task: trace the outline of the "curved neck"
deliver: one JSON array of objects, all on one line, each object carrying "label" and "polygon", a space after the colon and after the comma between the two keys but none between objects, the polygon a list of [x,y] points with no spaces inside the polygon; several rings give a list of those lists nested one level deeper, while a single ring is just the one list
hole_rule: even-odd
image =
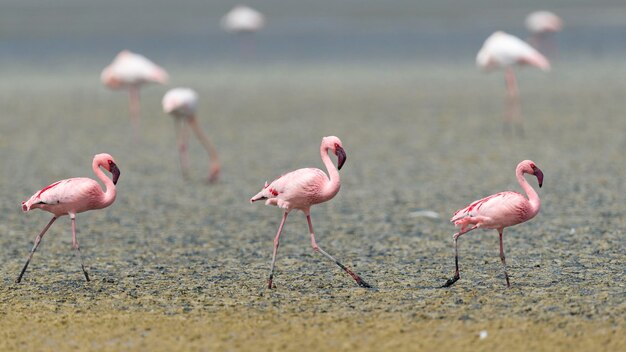
[{"label": "curved neck", "polygon": [[537,193],[533,188],[527,181],[524,176],[524,172],[519,167],[516,171],[516,176],[518,181],[520,185],[526,193],[528,197],[531,208],[532,216],[533,217],[538,213],[541,206],[541,201]]},{"label": "curved neck", "polygon": [[323,193],[324,197],[328,199],[332,198],[338,192],[340,188],[340,178],[339,173],[336,167],[329,156],[328,153],[329,148],[322,145],[320,149],[321,158],[326,168],[329,175],[330,180],[325,186]]},{"label": "curved neck", "polygon": [[108,206],[114,202],[116,195],[116,188],[111,179],[105,175],[105,173],[101,170],[100,165],[94,160],[93,165],[92,163],[92,168],[95,174],[104,184],[106,189],[102,194],[102,196],[99,200],[99,205],[103,208]]}]

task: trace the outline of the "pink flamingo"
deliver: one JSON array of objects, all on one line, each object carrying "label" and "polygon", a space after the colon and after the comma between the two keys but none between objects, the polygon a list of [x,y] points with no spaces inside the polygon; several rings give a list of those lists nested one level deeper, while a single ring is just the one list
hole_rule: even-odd
[{"label": "pink flamingo", "polygon": [[[116,196],[116,190],[115,185],[120,175],[120,172],[111,155],[105,153],[94,155],[92,168],[97,177],[104,183],[107,191],[103,191],[97,182],[89,178],[72,178],[58,181],[38,191],[28,200],[22,203],[22,210],[26,212],[32,209],[40,209],[52,213],[53,217],[36,238],[27,260],[16,281],[20,282],[28,266],[44,235],[57,218],[64,215],[70,215],[72,226],[72,237],[73,247],[81,260],[81,267],[87,281],[90,281],[89,277],[84,265],[76,235],[76,214],[90,210],[105,208],[112,204]],[[112,174],[112,180],[106,176],[100,166]]]},{"label": "pink flamingo", "polygon": [[[316,242],[310,215],[310,206],[321,203],[331,199],[337,194],[340,188],[340,179],[339,172],[346,159],[346,154],[342,146],[340,139],[334,136],[323,137],[320,148],[321,158],[328,171],[329,177],[321,170],[316,168],[303,168],[288,173],[280,177],[269,184],[266,182],[262,190],[249,200],[253,202],[267,198],[265,205],[273,205],[284,209],[283,217],[274,241],[273,254],[267,288],[272,289],[272,285],[277,251],[279,244],[279,239],[288,214],[293,209],[301,210],[306,216],[308,224],[313,250],[323,255],[335,263],[355,280],[359,286],[368,288],[372,287],[356,274],[318,246]],[[336,168],[328,155],[330,149],[338,158]]]},{"label": "pink flamingo", "polygon": [[502,192],[495,194],[473,202],[466,207],[455,212],[451,220],[455,225],[461,227],[460,231],[453,236],[455,251],[455,263],[456,269],[454,277],[448,280],[442,287],[449,287],[460,279],[458,261],[458,249],[457,240],[462,235],[477,228],[494,229],[498,230],[500,245],[500,257],[503,264],[507,286],[510,286],[509,277],[507,273],[502,238],[504,228],[516,225],[530,220],[539,212],[541,204],[539,196],[522,175],[527,174],[537,176],[539,188],[543,182],[543,172],[530,160],[524,160],[516,166],[516,176],[519,183],[527,195],[528,199],[519,193],[510,191]]},{"label": "pink flamingo", "polygon": [[163,98],[162,103],[164,112],[171,115],[175,118],[175,125],[177,132],[177,139],[182,173],[185,178],[189,178],[189,161],[187,144],[188,140],[188,136],[187,125],[191,127],[199,140],[206,150],[212,162],[209,172],[208,182],[213,182],[217,181],[220,170],[220,165],[216,149],[200,127],[196,117],[198,96],[194,90],[187,88],[176,88],[167,92]]},{"label": "pink flamingo", "polygon": [[526,27],[531,34],[529,40],[530,44],[538,50],[545,53],[554,50],[554,45],[549,41],[549,37],[553,34],[562,30],[563,26],[563,22],[561,18],[552,12],[548,11],[535,11],[527,16],[525,22]]},{"label": "pink flamingo", "polygon": [[135,135],[138,136],[140,115],[139,91],[141,86],[147,83],[154,83],[165,84],[168,79],[168,74],[164,69],[158,66],[144,56],[125,50],[118,54],[110,65],[104,68],[101,74],[101,81],[108,87],[112,89],[128,89],[129,93],[130,113]]},{"label": "pink flamingo", "polygon": [[498,31],[489,36],[478,53],[476,59],[477,65],[484,70],[490,70],[502,67],[505,71],[505,78],[507,90],[507,107],[505,115],[505,127],[509,126],[516,122],[522,134],[522,126],[522,118],[517,83],[513,68],[514,65],[528,65],[540,68],[545,71],[550,71],[550,63],[542,54],[520,39],[516,37],[500,31]]}]

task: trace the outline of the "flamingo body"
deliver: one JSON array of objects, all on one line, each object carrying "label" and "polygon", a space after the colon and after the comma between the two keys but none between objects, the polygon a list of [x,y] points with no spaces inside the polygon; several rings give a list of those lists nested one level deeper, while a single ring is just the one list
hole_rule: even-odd
[{"label": "flamingo body", "polygon": [[489,70],[499,68],[508,68],[517,65],[528,65],[537,67],[545,71],[550,71],[550,63],[544,56],[525,42],[516,37],[501,31],[497,31],[487,38],[477,55],[476,60],[477,65],[482,69]]},{"label": "flamingo body", "polygon": [[525,21],[525,25],[529,32],[536,34],[552,33],[561,31],[563,27],[563,22],[561,18],[552,12],[548,11],[536,11],[531,13],[527,16]]},{"label": "flamingo body", "polygon": [[528,199],[518,192],[507,191],[495,194],[474,202],[469,205],[465,208],[458,210],[454,215],[451,220],[455,225],[465,228],[469,225],[481,225],[478,227],[489,229],[498,229],[515,225],[526,221],[534,217],[540,208],[533,208]]},{"label": "flamingo body", "polygon": [[[265,204],[277,206],[288,211],[295,209],[305,211],[315,204],[321,203],[331,199],[338,193],[340,185],[334,187],[330,186],[328,177],[322,170],[315,168],[303,168],[285,174],[273,181],[252,198],[252,202],[259,199],[267,199]],[[325,187],[330,187],[329,192],[325,192]]]},{"label": "flamingo body", "polygon": [[541,205],[539,196],[522,175],[529,174],[537,177],[539,188],[543,182],[543,172],[530,160],[524,160],[516,166],[516,176],[519,183],[526,193],[528,198],[517,192],[507,191],[494,194],[473,202],[467,206],[455,212],[451,220],[456,226],[460,227],[460,231],[454,235],[456,272],[454,277],[443,286],[450,286],[459,279],[457,238],[464,234],[478,228],[498,230],[500,237],[500,249],[501,259],[505,268],[505,275],[508,286],[509,280],[506,270],[502,240],[502,235],[504,228],[516,225],[527,221],[535,217],[539,212]]},{"label": "flamingo body", "polygon": [[[340,180],[339,171],[347,158],[339,138],[333,136],[323,137],[320,149],[321,158],[328,171],[328,175],[318,168],[301,168],[283,175],[270,183],[266,182],[261,191],[251,198],[250,202],[266,200],[265,204],[279,207],[284,210],[283,217],[274,241],[274,247],[268,283],[268,288],[272,289],[274,270],[277,251],[279,244],[279,240],[287,215],[294,209],[302,211],[306,216],[310,234],[312,247],[316,252],[320,253],[332,261],[348,274],[362,287],[372,287],[356,274],[318,246],[315,237],[310,216],[310,206],[325,202],[333,198],[338,192],[340,188]],[[337,168],[333,163],[328,154],[330,150],[338,157]]]},{"label": "flamingo body", "polygon": [[124,89],[133,86],[139,86],[148,83],[154,83],[163,84],[167,83],[168,75],[165,70],[148,59],[144,56],[127,50],[124,50],[117,55],[111,64],[104,69],[101,74],[101,80],[106,86],[112,89]]},{"label": "flamingo body", "polygon": [[235,7],[222,17],[221,21],[221,25],[224,30],[228,32],[239,33],[251,33],[260,30],[265,24],[265,19],[263,15],[256,10],[246,6],[239,5]]},{"label": "flamingo body", "polygon": [[198,95],[194,90],[187,88],[175,88],[168,91],[163,97],[162,104],[164,112],[175,116],[186,117],[197,113]]},{"label": "flamingo body", "polygon": [[[55,220],[60,216],[69,215],[72,222],[72,232],[73,246],[80,257],[80,250],[76,236],[76,229],[75,220],[76,214],[90,210],[106,208],[113,203],[116,197],[116,185],[120,172],[112,156],[105,153],[95,155],[92,164],[92,168],[97,177],[104,183],[106,190],[102,189],[99,183],[92,179],[83,177],[66,179],[51,184],[36,192],[26,201],[22,202],[22,211],[27,212],[34,209],[40,209],[52,213],[53,217],[48,224],[36,238],[35,243],[16,282],[20,282],[32,257],[45,233]],[[85,277],[89,282],[89,278],[81,258],[81,266]],[[108,178],[101,169],[101,167],[112,174],[112,179]]]}]

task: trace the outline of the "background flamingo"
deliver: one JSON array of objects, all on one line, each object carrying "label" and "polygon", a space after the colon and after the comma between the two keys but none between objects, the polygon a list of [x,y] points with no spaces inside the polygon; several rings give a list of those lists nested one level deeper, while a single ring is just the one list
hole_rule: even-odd
[{"label": "background flamingo", "polygon": [[203,146],[206,150],[212,162],[209,171],[208,182],[216,182],[220,171],[220,165],[216,149],[200,127],[196,117],[198,95],[194,90],[187,88],[176,88],[167,92],[163,98],[162,103],[164,112],[172,115],[175,119],[175,124],[177,137],[177,141],[180,157],[180,162],[183,175],[186,179],[189,177],[188,137],[188,126],[190,126]]},{"label": "background flamingo", "polygon": [[223,30],[227,32],[237,34],[240,42],[242,54],[250,54],[253,50],[253,43],[251,37],[254,33],[262,29],[265,25],[265,17],[258,11],[247,6],[240,5],[236,6],[223,16],[220,23]]},{"label": "background flamingo", "polygon": [[510,191],[501,192],[476,201],[467,206],[455,212],[451,220],[455,225],[461,227],[460,231],[453,236],[455,251],[455,265],[456,269],[454,277],[448,280],[443,287],[449,287],[460,279],[458,261],[458,237],[477,228],[494,229],[498,230],[500,245],[500,256],[504,269],[507,286],[511,286],[507,272],[502,239],[503,229],[512,226],[525,222],[533,218],[540,210],[541,202],[537,193],[529,184],[524,177],[526,173],[537,177],[539,188],[543,184],[543,172],[530,160],[524,160],[516,166],[516,176],[519,183],[527,195],[528,199],[519,193]]},{"label": "background flamingo", "polygon": [[540,68],[545,71],[550,71],[550,63],[543,55],[519,38],[503,32],[497,31],[487,38],[477,55],[476,61],[478,66],[485,70],[491,70],[499,68],[504,69],[507,92],[505,119],[505,128],[511,126],[515,123],[518,125],[520,133],[523,133],[522,120],[518,88],[515,75],[513,68],[514,65],[528,65]]},{"label": "background flamingo", "polygon": [[141,86],[147,83],[154,83],[165,84],[168,79],[168,74],[164,69],[158,66],[144,56],[125,50],[118,54],[110,65],[104,68],[101,74],[101,81],[108,87],[112,89],[128,89],[131,119],[136,138],[139,134],[140,110],[140,96],[139,91]]},{"label": "background flamingo", "polygon": [[548,11],[536,11],[531,13],[526,17],[525,24],[527,29],[531,34],[529,41],[531,45],[544,54],[552,53],[555,49],[554,45],[550,38],[553,34],[562,30],[563,26],[563,22],[561,18],[552,12]]},{"label": "background flamingo", "polygon": [[[16,281],[20,282],[27,268],[45,233],[58,217],[65,215],[70,215],[72,226],[72,239],[73,247],[80,258],[82,270],[87,281],[90,281],[89,277],[84,265],[76,235],[76,214],[90,210],[108,207],[115,200],[116,194],[115,184],[120,176],[120,172],[111,155],[105,153],[95,155],[92,164],[92,168],[97,177],[105,184],[105,192],[97,182],[89,178],[72,178],[58,181],[38,191],[28,200],[22,203],[22,210],[26,212],[32,209],[40,209],[52,213],[53,217],[36,238],[27,260]],[[112,174],[112,180],[106,176],[100,168],[101,166]]]},{"label": "background flamingo", "polygon": [[[328,171],[328,177],[322,170],[315,168],[303,168],[288,173],[275,180],[270,184],[265,183],[264,187],[260,192],[250,199],[251,202],[266,199],[265,205],[275,205],[285,210],[274,243],[273,254],[268,282],[268,289],[272,288],[273,277],[276,257],[280,236],[288,214],[293,209],[301,210],[306,215],[313,249],[317,252],[322,254],[335,263],[355,280],[360,287],[372,287],[356,274],[318,246],[316,242],[310,215],[310,206],[330,200],[337,194],[340,188],[340,180],[339,171],[347,158],[339,138],[332,136],[323,138],[320,148],[321,158]],[[336,168],[327,153],[330,149],[338,158],[338,165]]]}]

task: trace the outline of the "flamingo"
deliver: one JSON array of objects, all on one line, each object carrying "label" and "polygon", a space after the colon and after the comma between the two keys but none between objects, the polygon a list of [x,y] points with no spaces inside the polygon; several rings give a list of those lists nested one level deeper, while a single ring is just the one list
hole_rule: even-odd
[{"label": "flamingo", "polygon": [[101,74],[101,80],[109,89],[128,89],[131,119],[133,125],[135,137],[139,135],[140,105],[139,91],[141,86],[147,83],[152,83],[165,84],[168,80],[168,75],[166,71],[145,57],[127,50],[123,50],[118,54],[110,65],[104,68]]},{"label": "flamingo", "polygon": [[517,122],[521,133],[523,132],[522,127],[522,118],[520,106],[518,89],[515,75],[513,69],[513,65],[528,65],[540,68],[544,71],[550,71],[550,63],[542,54],[520,39],[516,37],[501,31],[497,31],[488,37],[476,57],[476,62],[479,67],[487,71],[499,68],[503,68],[505,72],[505,79],[507,91],[507,107],[505,117],[505,127]]},{"label": "flamingo", "polygon": [[240,38],[241,50],[243,54],[252,50],[253,43],[247,39],[252,35],[252,34],[262,29],[265,25],[265,17],[258,11],[247,6],[239,5],[233,8],[223,16],[220,22],[222,29],[227,32],[237,34]]},{"label": "flamingo", "polygon": [[162,104],[164,112],[173,116],[175,120],[175,125],[177,133],[177,139],[182,172],[184,177],[188,179],[189,171],[189,161],[187,143],[188,135],[187,124],[194,131],[198,139],[207,151],[212,162],[209,172],[208,181],[213,182],[217,181],[220,170],[220,165],[216,149],[200,127],[196,117],[198,95],[194,90],[187,88],[176,88],[168,91],[163,97]]},{"label": "flamingo", "polygon": [[[337,265],[354,279],[359,286],[367,288],[372,287],[356,274],[332,256],[320,248],[316,241],[310,215],[310,206],[325,202],[333,198],[338,192],[340,188],[340,177],[338,172],[342,167],[346,159],[346,154],[338,137],[334,136],[323,137],[320,149],[321,158],[328,171],[328,177],[322,170],[315,168],[302,168],[283,175],[269,184],[266,182],[262,190],[250,199],[250,202],[266,199],[265,205],[277,206],[284,210],[283,217],[274,240],[273,254],[267,288],[272,289],[276,256],[279,245],[279,239],[287,217],[290,211],[294,209],[302,211],[306,215],[313,251],[320,253]],[[337,168],[333,163],[328,154],[331,150],[337,157]]]},{"label": "flamingo", "polygon": [[221,25],[224,30],[228,32],[239,33],[252,33],[261,29],[265,24],[265,18],[260,12],[247,6],[239,5],[236,6],[223,16],[221,20]]},{"label": "flamingo", "polygon": [[[52,213],[53,217],[40,233],[34,240],[34,245],[29,254],[26,262],[15,283],[20,282],[28,266],[44,235],[57,218],[64,215],[70,215],[72,227],[72,239],[73,247],[81,260],[81,268],[87,281],[91,281],[85,268],[76,234],[76,214],[90,210],[106,208],[113,203],[116,197],[116,184],[120,175],[120,172],[112,156],[105,153],[95,155],[92,164],[92,168],[97,177],[105,184],[105,192],[95,180],[88,178],[72,178],[59,181],[49,185],[38,191],[29,199],[22,203],[22,210],[26,212],[33,209],[40,209]],[[112,174],[112,179],[108,178],[100,168],[100,166]]]},{"label": "flamingo", "polygon": [[458,261],[458,246],[457,241],[460,236],[477,228],[495,229],[499,232],[500,250],[500,256],[504,269],[507,286],[510,287],[509,277],[507,273],[502,237],[504,228],[516,225],[527,221],[535,217],[540,210],[541,202],[537,193],[524,178],[523,174],[529,174],[537,177],[539,188],[543,182],[543,173],[532,160],[523,160],[516,166],[516,176],[520,185],[527,195],[528,199],[518,192],[507,191],[494,194],[473,202],[467,206],[455,212],[451,220],[456,226],[460,226],[460,231],[452,236],[455,249],[455,263],[456,269],[454,277],[448,280],[442,287],[449,287],[460,279]]},{"label": "flamingo", "polygon": [[548,11],[536,11],[531,13],[526,17],[525,24],[527,29],[531,34],[529,41],[532,45],[540,51],[547,52],[548,47],[552,47],[548,41],[548,37],[552,34],[561,31],[563,27],[563,22],[561,18],[552,12]]}]

